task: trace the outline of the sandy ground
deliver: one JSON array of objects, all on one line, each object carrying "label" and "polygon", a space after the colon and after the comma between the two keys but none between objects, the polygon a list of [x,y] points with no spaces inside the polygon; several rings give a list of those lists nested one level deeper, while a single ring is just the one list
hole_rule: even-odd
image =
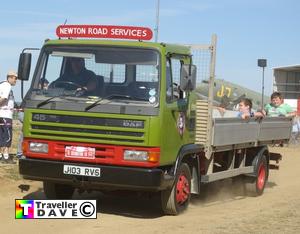
[{"label": "sandy ground", "polygon": [[[149,199],[144,197],[105,195],[99,193],[81,194],[75,194],[73,198],[82,198],[97,199],[99,207],[97,220],[15,220],[15,199],[45,199],[40,182],[26,181],[17,177],[17,166],[0,164],[0,223],[1,233],[86,233],[204,233],[300,233],[300,172],[299,168],[300,162],[300,147],[291,146],[282,148],[271,148],[272,151],[283,153],[283,160],[278,171],[271,170],[268,184],[263,195],[259,197],[246,197],[239,191],[240,189],[232,186],[231,179],[208,186],[209,193],[203,198],[196,197],[192,199],[189,209],[184,213],[178,216],[162,216],[156,198]],[[21,183],[30,185],[30,190],[21,192],[18,187]]]}]

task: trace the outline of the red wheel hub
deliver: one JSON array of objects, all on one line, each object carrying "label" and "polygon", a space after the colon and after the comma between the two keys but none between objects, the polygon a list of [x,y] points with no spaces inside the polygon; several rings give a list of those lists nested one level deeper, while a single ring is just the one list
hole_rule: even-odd
[{"label": "red wheel hub", "polygon": [[188,181],[185,175],[183,174],[181,174],[178,179],[176,187],[176,200],[178,204],[182,204],[188,199],[190,192],[190,186]]},{"label": "red wheel hub", "polygon": [[265,182],[266,172],[265,167],[263,163],[262,162],[259,168],[257,180],[257,186],[259,190],[262,190],[264,186]]}]

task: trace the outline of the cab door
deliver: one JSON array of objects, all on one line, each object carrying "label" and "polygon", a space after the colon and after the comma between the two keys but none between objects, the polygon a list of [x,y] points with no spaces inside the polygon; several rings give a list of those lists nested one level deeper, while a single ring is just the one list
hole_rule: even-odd
[{"label": "cab door", "polygon": [[181,91],[179,86],[180,82],[180,70],[184,60],[184,57],[180,56],[174,56],[166,58],[166,94],[165,107],[163,111],[163,116],[161,132],[162,133],[161,160],[161,165],[173,163],[180,149],[184,144],[188,143],[189,139],[187,120],[188,112],[188,100],[185,93]]}]

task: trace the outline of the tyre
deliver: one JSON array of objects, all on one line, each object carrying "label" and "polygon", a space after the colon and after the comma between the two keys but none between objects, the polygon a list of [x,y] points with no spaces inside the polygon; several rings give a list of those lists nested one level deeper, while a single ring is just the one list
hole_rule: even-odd
[{"label": "tyre", "polygon": [[43,184],[44,192],[47,198],[50,199],[68,199],[72,198],[75,188],[70,185],[60,184],[48,181],[44,181]]},{"label": "tyre", "polygon": [[256,174],[255,178],[253,179],[254,178],[249,179],[248,177],[246,182],[245,180],[245,191],[247,195],[254,196],[259,196],[263,194],[264,190],[268,177],[268,166],[267,162],[266,157],[267,156],[263,155],[255,166],[254,170]]},{"label": "tyre", "polygon": [[177,171],[175,181],[172,187],[172,188],[162,191],[161,192],[161,201],[162,209],[165,214],[172,215],[176,215],[180,213],[185,210],[188,206],[190,201],[191,193],[191,174],[189,166],[185,163],[184,163],[182,164],[181,164]]}]

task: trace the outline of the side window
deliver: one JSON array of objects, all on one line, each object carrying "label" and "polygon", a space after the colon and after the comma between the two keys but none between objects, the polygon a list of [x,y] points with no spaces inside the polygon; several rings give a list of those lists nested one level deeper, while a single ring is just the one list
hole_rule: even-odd
[{"label": "side window", "polygon": [[166,69],[166,96],[167,102],[171,102],[173,98],[172,80],[171,73],[171,69],[170,60],[167,60]]},{"label": "side window", "polygon": [[167,102],[169,102],[176,101],[181,95],[179,88],[180,80],[180,73],[182,62],[179,58],[169,58],[168,60],[167,58],[166,71],[166,85],[167,93],[166,98],[167,96]]},{"label": "side window", "polygon": [[180,76],[181,62],[180,60],[175,58],[171,58],[171,63],[172,73],[173,83],[175,83],[179,85],[180,83]]}]

